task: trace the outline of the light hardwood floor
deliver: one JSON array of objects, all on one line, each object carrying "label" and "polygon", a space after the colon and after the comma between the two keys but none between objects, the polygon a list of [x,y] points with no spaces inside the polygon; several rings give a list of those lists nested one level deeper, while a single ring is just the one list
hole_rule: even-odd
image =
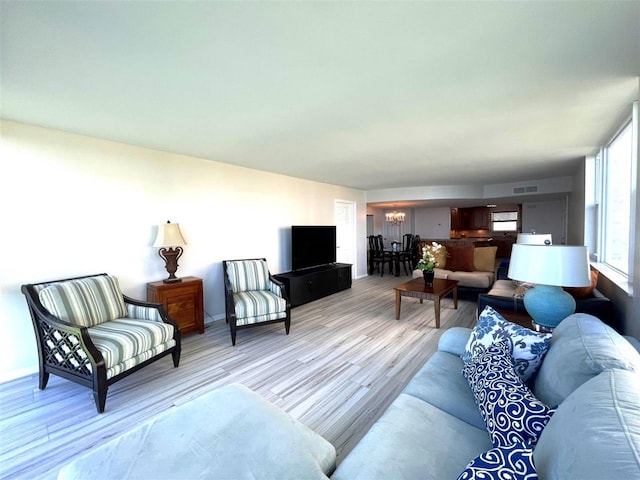
[{"label": "light hardwood floor", "polygon": [[37,374],[0,384],[0,478],[54,479],[60,467],[77,455],[127,430],[176,404],[180,404],[217,387],[234,382],[242,383],[292,415],[331,442],[338,450],[338,462],[346,455],[435,350],[441,333],[452,326],[471,327],[475,322],[475,302],[461,300],[457,311],[449,297],[442,302],[441,329],[435,329],[433,302],[403,297],[401,319],[395,321],[395,298],[393,286],[410,278],[376,275],[354,281],[351,289],[294,309],[290,336],[285,335],[282,324],[240,331],[236,347],[232,347],[225,321],[216,321],[201,334],[184,336],[180,368],[173,369],[170,355],[110,387],[104,414],[96,413],[91,391],[52,375],[45,391],[37,390]]}]

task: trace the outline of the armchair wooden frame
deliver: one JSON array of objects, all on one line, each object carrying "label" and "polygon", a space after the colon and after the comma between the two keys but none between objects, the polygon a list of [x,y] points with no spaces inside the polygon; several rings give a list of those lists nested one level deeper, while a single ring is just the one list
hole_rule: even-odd
[{"label": "armchair wooden frame", "polygon": [[229,325],[231,338],[233,347],[236,343],[236,336],[237,330],[281,322],[284,322],[286,335],[290,333],[291,315],[291,304],[284,284],[273,276],[269,270],[268,277],[270,281],[280,287],[282,296],[286,301],[286,316],[282,318],[243,325],[237,325],[237,318],[233,296],[233,289],[228,275],[227,264],[233,262],[258,260],[266,262],[266,258],[256,258],[252,259],[223,260],[223,271],[225,294],[225,303],[226,321]]},{"label": "armchair wooden frame", "polygon": [[36,338],[39,362],[39,390],[45,390],[51,373],[92,389],[98,414],[104,412],[108,387],[123,378],[167,355],[172,354],[174,367],[178,367],[181,353],[181,338],[178,326],[169,316],[161,304],[139,301],[123,295],[124,303],[157,309],[163,322],[174,326],[174,346],[149,359],[107,379],[107,368],[103,356],[90,338],[87,327],[75,325],[65,321],[49,313],[39,300],[38,287],[56,283],[98,276],[89,275],[32,284],[23,285],[20,290],[25,295]]}]

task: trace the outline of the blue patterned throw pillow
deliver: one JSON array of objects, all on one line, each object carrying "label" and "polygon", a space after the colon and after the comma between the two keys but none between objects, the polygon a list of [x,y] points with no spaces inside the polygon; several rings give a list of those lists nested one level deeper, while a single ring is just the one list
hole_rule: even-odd
[{"label": "blue patterned throw pillow", "polygon": [[469,463],[465,470],[461,473],[457,480],[538,480],[538,476],[533,461],[533,450],[530,445],[524,442],[519,442],[506,447],[497,447],[481,454]]},{"label": "blue patterned throw pillow", "polygon": [[526,383],[539,367],[549,347],[551,333],[540,333],[505,320],[502,316],[488,305],[481,314],[465,347],[465,352],[462,357],[465,363],[469,362],[475,354],[494,343],[502,341],[509,345],[511,354],[515,362],[515,370]]},{"label": "blue patterned throw pillow", "polygon": [[529,442],[534,447],[539,437],[554,411],[537,399],[516,373],[508,347],[503,341],[490,346],[479,353],[469,362],[465,364],[462,372],[469,384],[494,446],[503,447],[519,442]]}]

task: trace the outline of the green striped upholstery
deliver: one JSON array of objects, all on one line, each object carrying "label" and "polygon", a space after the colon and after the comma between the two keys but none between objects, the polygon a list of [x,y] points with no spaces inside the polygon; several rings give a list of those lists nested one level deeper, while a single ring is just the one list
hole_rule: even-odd
[{"label": "green striped upholstery", "polygon": [[278,296],[267,290],[263,291],[240,292],[233,296],[237,321],[237,325],[242,325],[262,322],[286,317],[286,300]]},{"label": "green striped upholstery", "polygon": [[276,320],[283,319],[287,316],[285,312],[277,312],[279,313],[274,313],[252,317],[242,318],[236,318],[236,324],[238,327],[243,326]]},{"label": "green striped upholstery", "polygon": [[127,310],[127,317],[129,318],[140,319],[158,322],[163,322],[162,318],[158,309],[153,307],[140,306],[131,304],[126,304]]},{"label": "green striped upholstery", "polygon": [[117,278],[110,276],[97,276],[49,284],[39,291],[39,298],[44,307],[53,315],[70,323],[87,327],[91,327],[118,318],[127,317],[127,311]]},{"label": "green striped upholstery", "polygon": [[261,260],[243,260],[239,261],[227,261],[227,274],[234,294],[240,292],[269,290],[269,276],[268,267],[265,261]]},{"label": "green striped upholstery", "polygon": [[88,332],[91,339],[103,356],[107,370],[107,378],[118,374],[174,346],[174,329],[172,325],[153,321],[125,318],[121,318],[88,328]]},{"label": "green striped upholstery", "polygon": [[109,368],[107,371],[107,379],[108,379],[134,367],[139,364],[144,362],[175,346],[175,339],[165,343],[166,344],[159,345],[119,364]]},{"label": "green striped upholstery", "polygon": [[269,290],[276,295],[280,297],[282,297],[282,289],[280,285],[275,283],[274,282],[270,280],[269,283]]}]

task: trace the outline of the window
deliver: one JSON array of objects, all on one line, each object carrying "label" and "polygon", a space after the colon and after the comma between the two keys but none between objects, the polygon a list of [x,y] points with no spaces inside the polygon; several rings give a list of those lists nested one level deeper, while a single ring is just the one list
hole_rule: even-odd
[{"label": "window", "polygon": [[506,211],[504,212],[492,212],[492,231],[517,231],[518,215],[518,211]]},{"label": "window", "polygon": [[631,227],[635,213],[633,206],[635,192],[634,141],[634,120],[628,121],[602,150],[600,158],[601,163],[600,172],[600,243],[599,253],[600,261],[628,278],[631,271],[631,249],[633,232]]}]

